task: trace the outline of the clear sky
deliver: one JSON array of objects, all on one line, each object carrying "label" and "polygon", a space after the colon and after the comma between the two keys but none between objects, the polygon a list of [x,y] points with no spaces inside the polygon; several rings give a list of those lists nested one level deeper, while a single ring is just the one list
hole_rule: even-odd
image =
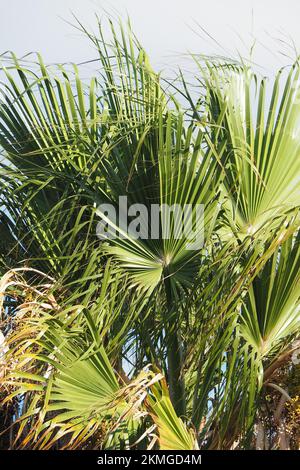
[{"label": "clear sky", "polygon": [[[134,29],[147,51],[156,67],[167,68],[171,65],[185,65],[184,53],[188,51],[207,54],[216,53],[226,55],[236,55],[238,50],[243,56],[247,56],[255,38],[256,40],[254,59],[262,68],[263,72],[268,74],[272,70],[292,61],[295,56],[295,47],[300,53],[300,0],[136,0],[0,0],[1,27],[0,32],[0,51],[13,50],[20,56],[31,51],[40,51],[47,63],[72,61],[79,62],[94,58],[95,54],[88,41],[66,21],[74,22],[71,11],[90,28],[95,31],[95,12],[103,16],[105,8],[109,13],[118,13],[124,16],[128,13],[131,18]],[[211,40],[200,28],[205,29],[213,38]]]}]

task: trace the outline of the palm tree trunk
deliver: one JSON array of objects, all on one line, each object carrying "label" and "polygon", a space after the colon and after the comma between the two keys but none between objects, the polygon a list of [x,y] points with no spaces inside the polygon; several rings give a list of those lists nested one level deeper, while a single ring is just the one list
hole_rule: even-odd
[{"label": "palm tree trunk", "polygon": [[277,425],[278,441],[279,449],[282,450],[289,450],[289,440],[286,432],[286,428],[284,418],[283,419],[282,414],[286,401],[287,403],[287,398],[286,396],[282,394],[274,414],[274,420]]},{"label": "palm tree trunk", "polygon": [[168,380],[169,384],[171,401],[178,416],[185,415],[185,393],[184,380],[181,374],[183,359],[182,346],[176,326],[176,318],[175,322],[172,320],[174,311],[174,305],[172,299],[171,288],[169,278],[165,279],[165,287],[167,302],[167,307],[166,332],[169,335],[167,343],[168,376]]},{"label": "palm tree trunk", "polygon": [[185,414],[185,394],[184,381],[181,375],[182,354],[181,349],[181,345],[178,339],[176,332],[174,332],[168,346],[167,356],[168,360],[168,373],[170,390],[170,394],[173,405],[178,416]]},{"label": "palm tree trunk", "polygon": [[265,430],[264,425],[262,420],[259,420],[257,424],[256,425],[256,450],[264,450],[265,448]]}]

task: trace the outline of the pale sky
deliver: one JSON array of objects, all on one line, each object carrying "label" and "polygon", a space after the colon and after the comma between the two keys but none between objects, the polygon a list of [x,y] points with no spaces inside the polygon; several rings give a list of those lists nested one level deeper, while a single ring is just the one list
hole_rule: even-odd
[{"label": "pale sky", "polygon": [[[294,0],[156,0],[110,0],[0,0],[1,27],[0,32],[0,53],[13,49],[19,57],[31,51],[40,51],[46,63],[61,62],[80,62],[97,57],[87,39],[63,20],[74,22],[71,11],[86,25],[94,31],[96,24],[94,12],[103,17],[105,8],[109,13],[118,13],[126,19],[127,12],[132,20],[133,28],[150,56],[152,62],[156,67],[165,69],[179,65],[189,67],[183,55],[189,51],[197,53],[210,54],[214,53],[237,56],[237,51],[248,57],[250,48],[256,38],[254,60],[262,67],[263,73],[267,74],[287,63],[291,63],[295,56],[294,45],[300,53],[300,0]],[[201,27],[209,33],[213,39],[204,34]]]}]

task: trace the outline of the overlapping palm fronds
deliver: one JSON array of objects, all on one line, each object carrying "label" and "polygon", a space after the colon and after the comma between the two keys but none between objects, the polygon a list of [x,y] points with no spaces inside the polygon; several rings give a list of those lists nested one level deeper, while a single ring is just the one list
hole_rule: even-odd
[{"label": "overlapping palm fronds", "polygon": [[267,236],[273,222],[277,227],[284,222],[287,215],[293,216],[299,209],[299,180],[300,176],[299,149],[300,140],[299,133],[299,108],[300,104],[299,73],[299,63],[295,63],[288,72],[281,70],[276,76],[272,87],[266,78],[258,77],[247,64],[239,66],[211,62],[204,68],[198,63],[203,73],[207,96],[207,112],[214,131],[217,127],[217,136],[213,131],[211,137],[227,141],[227,150],[224,154],[228,171],[226,172],[225,191],[229,199],[226,205],[226,215],[232,231],[240,236],[256,234],[264,226]]},{"label": "overlapping palm fronds", "polygon": [[299,258],[299,234],[295,240],[291,237],[278,249],[267,263],[261,272],[255,277],[247,295],[243,308],[242,333],[250,344],[252,344],[260,353],[262,357],[269,355],[271,351],[277,347],[288,338],[298,333],[299,329],[299,304],[300,300],[299,291]]},{"label": "overlapping palm fronds", "polygon": [[[176,429],[178,419],[171,404],[166,386],[162,397],[156,396],[157,383],[164,378],[160,372],[153,373],[147,367],[140,371],[137,377],[130,381],[120,369],[120,374],[113,368],[103,347],[105,327],[104,322],[107,306],[113,301],[112,297],[106,298],[97,313],[97,319],[93,321],[93,308],[87,308],[84,304],[60,305],[56,303],[57,285],[40,272],[30,269],[8,272],[2,281],[1,296],[8,295],[24,300],[15,311],[12,330],[6,335],[5,344],[7,349],[2,384],[8,392],[2,404],[10,402],[17,396],[21,396],[20,408],[24,410],[13,424],[17,429],[13,445],[23,448],[49,449],[58,443],[61,447],[74,448],[85,444],[94,447],[131,447],[142,432],[147,437],[149,433],[145,426],[150,419],[149,412],[153,421],[163,419],[161,408],[167,413],[172,413],[173,421],[169,423],[169,432],[176,432],[179,439],[181,435],[188,435],[183,423]],[[49,282],[28,283],[24,276],[26,272],[45,279]],[[186,441],[182,448],[189,448],[190,442]],[[169,448],[176,449],[176,443],[170,443]],[[154,431],[155,425],[147,424],[150,430]],[[109,288],[103,279],[102,289]],[[102,327],[95,322],[102,318]],[[159,433],[157,439],[163,439],[158,425]],[[109,318],[110,325],[113,319]]]},{"label": "overlapping palm fronds", "polygon": [[[33,448],[145,448],[153,446],[160,449],[243,448],[255,447],[255,426],[268,383],[274,382],[282,365],[288,369],[295,339],[299,336],[299,197],[300,158],[298,63],[293,66],[280,91],[284,73],[277,75],[269,103],[266,79],[260,80],[248,66],[207,61],[199,70],[199,101],[194,101],[182,73],[171,89],[152,68],[147,54],[130,29],[110,22],[110,39],[104,37],[101,23],[96,36],[83,29],[99,53],[99,75],[85,84],[76,67],[45,67],[40,56],[30,67],[12,55],[3,61],[0,109],[0,144],[4,154],[1,163],[0,241],[2,324],[6,347],[1,372],[1,399],[4,407],[14,406],[11,422],[14,430],[10,447]],[[119,197],[127,197],[127,205],[143,204],[151,215],[152,204],[161,205],[156,237],[149,236],[149,220],[139,219],[140,226],[148,232],[138,238],[123,226],[122,217],[112,220],[102,208],[105,203],[119,210]],[[176,205],[192,207],[186,223],[190,230],[179,236],[181,216],[164,208]],[[98,240],[97,232],[99,214],[115,237]],[[204,205],[204,224],[195,235],[195,216],[198,205]],[[175,97],[176,90],[187,96],[189,106],[185,111]],[[195,237],[201,242],[191,250],[188,246]]]}]

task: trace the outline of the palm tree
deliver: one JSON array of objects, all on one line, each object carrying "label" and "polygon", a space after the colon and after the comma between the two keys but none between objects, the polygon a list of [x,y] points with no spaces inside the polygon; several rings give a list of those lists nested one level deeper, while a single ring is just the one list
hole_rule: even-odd
[{"label": "palm tree", "polygon": [[[276,377],[283,366],[290,368],[299,328],[299,175],[299,68],[296,62],[286,79],[283,92],[279,91],[280,73],[275,81],[271,101],[267,109],[265,78],[261,82],[248,66],[196,59],[199,69],[196,99],[182,73],[172,86],[153,70],[145,51],[130,29],[110,22],[111,40],[104,38],[101,22],[98,36],[93,36],[80,25],[99,52],[99,75],[86,84],[81,80],[77,66],[46,68],[40,56],[30,66],[11,55],[4,60],[0,110],[0,144],[5,154],[1,164],[1,251],[2,281],[0,287],[2,322],[6,346],[1,383],[4,408],[17,405],[18,412],[11,419],[14,430],[11,447],[32,448],[145,448],[178,449],[254,447],[264,408],[261,404],[272,388],[280,397],[285,393]],[[159,234],[155,239],[125,233],[120,219],[112,220],[99,207],[106,202],[118,209],[119,196],[127,197],[128,204],[160,205]],[[179,220],[173,212],[168,219],[163,207],[190,204],[189,232],[178,238]],[[197,233],[205,242],[190,251],[187,246],[195,229],[196,208],[201,203],[204,208],[204,227]],[[100,242],[95,233],[100,214],[116,237]],[[184,96],[188,105],[184,108],[179,96]],[[170,231],[168,238],[164,236],[168,223]]]}]

